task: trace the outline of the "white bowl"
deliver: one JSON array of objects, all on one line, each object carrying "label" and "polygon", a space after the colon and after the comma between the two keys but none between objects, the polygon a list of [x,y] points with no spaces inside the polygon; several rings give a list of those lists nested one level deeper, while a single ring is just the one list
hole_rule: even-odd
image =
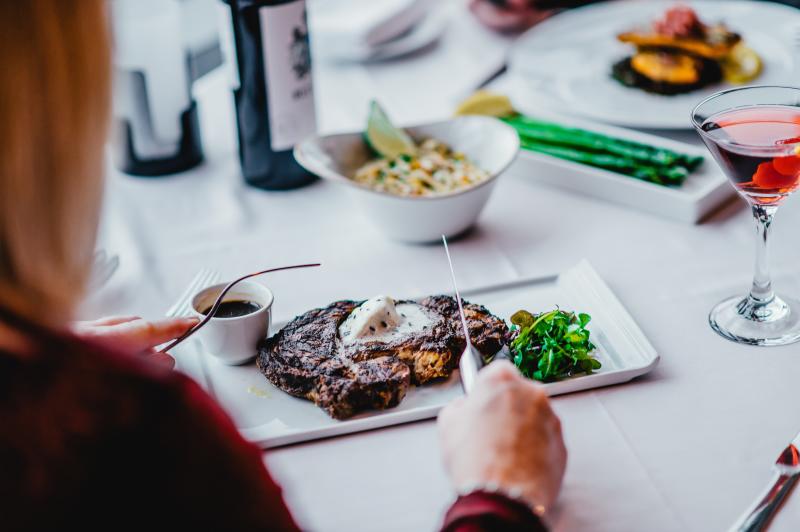
[{"label": "white bowl", "polygon": [[459,235],[474,224],[487,201],[499,175],[512,163],[519,151],[519,139],[514,129],[497,119],[483,116],[464,116],[445,121],[405,128],[407,132],[418,142],[426,138],[434,138],[465,154],[468,159],[490,175],[487,180],[473,186],[445,195],[429,197],[407,197],[374,190],[351,179],[359,168],[374,157],[363,139],[363,132],[347,133],[310,138],[297,145],[294,150],[295,159],[309,171],[323,178],[347,185],[370,221],[395,240],[417,243],[434,242],[444,236]]}]

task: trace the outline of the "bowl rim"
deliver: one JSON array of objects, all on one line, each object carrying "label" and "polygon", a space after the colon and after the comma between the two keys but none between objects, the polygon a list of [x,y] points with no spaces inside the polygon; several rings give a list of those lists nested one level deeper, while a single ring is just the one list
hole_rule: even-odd
[{"label": "bowl rim", "polygon": [[298,143],[294,148],[293,154],[297,162],[307,170],[326,180],[340,182],[350,187],[380,196],[409,201],[440,201],[455,197],[472,192],[490,184],[509,168],[519,155],[520,149],[520,142],[519,137],[514,129],[497,118],[484,115],[464,115],[442,120],[405,126],[401,126],[405,130],[454,123],[461,121],[477,119],[491,123],[512,133],[515,145],[511,157],[495,172],[491,173],[487,179],[468,187],[444,194],[429,196],[405,196],[383,191],[376,190],[367,185],[359,183],[350,178],[332,170],[324,173],[319,173],[311,168],[315,164],[309,164],[308,160],[303,153],[302,146],[308,142],[332,137],[358,135],[362,140],[365,130],[348,131],[325,135],[316,135]]}]

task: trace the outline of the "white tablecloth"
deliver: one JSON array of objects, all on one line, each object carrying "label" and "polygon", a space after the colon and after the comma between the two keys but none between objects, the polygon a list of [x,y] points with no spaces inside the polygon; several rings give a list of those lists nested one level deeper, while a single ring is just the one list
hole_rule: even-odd
[{"label": "white tablecloth", "polygon": [[[503,176],[476,229],[453,245],[463,288],[558,271],[587,257],[627,307],[663,358],[652,374],[629,384],[556,398],[553,405],[562,419],[570,455],[564,491],[550,521],[556,531],[723,531],[770,480],[772,461],[800,427],[800,347],[758,348],[739,346],[719,338],[707,325],[707,311],[720,299],[748,288],[753,256],[753,224],[742,204],[732,203],[700,226],[690,226],[541,186],[513,172]],[[122,267],[106,287],[86,301],[86,314],[136,313],[153,318],[164,312],[200,267],[218,268],[225,278],[265,266],[320,259],[325,269],[277,274],[268,281],[276,294],[275,318],[280,320],[339,298],[447,291],[449,282],[439,246],[406,246],[385,240],[349,205],[350,197],[334,185],[321,182],[294,192],[268,193],[244,186],[238,168],[231,95],[220,72],[201,82],[197,89],[207,161],[196,170],[164,179],[136,179],[111,170],[100,245],[121,255]],[[305,528],[324,531],[433,530],[453,496],[440,463],[434,422],[430,421],[279,449],[265,454],[271,471],[284,486],[289,506]],[[327,131],[360,126],[370,97],[379,96],[400,122],[446,117],[455,103],[500,62],[509,40],[486,33],[462,11],[437,47],[415,56],[374,66],[317,65],[315,74],[321,126]],[[800,220],[800,211],[792,199],[778,214],[771,262],[780,293],[800,295],[799,251],[792,227]],[[800,501],[796,495],[776,518],[774,530],[796,530],[800,523]]]}]

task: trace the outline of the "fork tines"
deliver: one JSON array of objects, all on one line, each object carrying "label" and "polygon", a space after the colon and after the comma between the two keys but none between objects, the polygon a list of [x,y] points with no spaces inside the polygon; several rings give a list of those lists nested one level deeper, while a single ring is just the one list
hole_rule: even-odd
[{"label": "fork tines", "polygon": [[219,278],[219,274],[215,270],[207,268],[202,268],[196,275],[175,303],[166,312],[166,316],[173,317],[187,316],[191,315],[191,302],[194,296],[201,290],[217,282]]}]

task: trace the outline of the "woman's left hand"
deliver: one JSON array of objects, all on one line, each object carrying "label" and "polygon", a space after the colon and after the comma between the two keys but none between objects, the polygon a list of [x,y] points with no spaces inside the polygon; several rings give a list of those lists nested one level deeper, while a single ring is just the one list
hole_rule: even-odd
[{"label": "woman's left hand", "polygon": [[76,322],[73,326],[73,331],[77,336],[90,340],[98,340],[115,346],[120,349],[152,357],[157,362],[173,367],[175,362],[173,358],[167,354],[156,352],[155,347],[175,339],[187,330],[197,324],[199,320],[195,318],[171,318],[155,321],[145,320],[139,317],[129,316],[125,317],[110,317],[92,321]]}]

